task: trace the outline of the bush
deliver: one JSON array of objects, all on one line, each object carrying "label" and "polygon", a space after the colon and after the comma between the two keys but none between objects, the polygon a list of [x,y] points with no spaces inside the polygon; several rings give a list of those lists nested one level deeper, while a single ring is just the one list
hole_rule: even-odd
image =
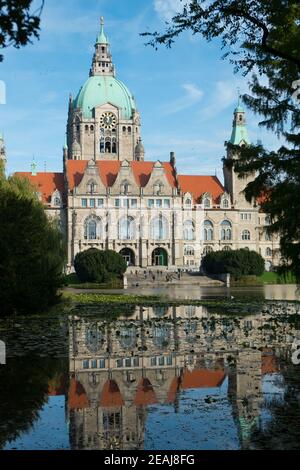
[{"label": "bush", "polygon": [[125,261],[121,255],[111,250],[101,251],[95,248],[91,248],[87,250],[77,254],[74,261],[74,266],[77,276],[81,282],[96,282],[100,283],[107,282],[117,278],[121,278],[126,270],[127,266]]},{"label": "bush", "polygon": [[0,180],[0,294],[1,314],[5,315],[15,313],[29,314],[45,310],[58,300],[57,291],[62,284],[62,276],[65,259],[65,246],[60,232],[56,222],[50,222],[45,213],[43,205],[38,201],[32,189],[27,182],[13,177],[7,180],[2,176]]},{"label": "bush", "polygon": [[229,273],[234,277],[238,279],[246,275],[252,275],[259,276],[263,274],[264,270],[264,260],[261,255],[256,252],[245,249],[238,249],[240,250],[222,251],[212,252],[206,255],[203,260],[203,269],[209,274],[214,274]]}]

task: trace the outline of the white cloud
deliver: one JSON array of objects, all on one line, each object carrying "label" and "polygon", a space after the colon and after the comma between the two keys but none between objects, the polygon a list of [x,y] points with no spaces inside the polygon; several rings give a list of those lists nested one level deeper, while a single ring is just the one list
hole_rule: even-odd
[{"label": "white cloud", "polygon": [[238,79],[231,81],[219,81],[215,82],[211,100],[208,105],[204,108],[200,110],[201,121],[205,121],[216,117],[224,110],[230,106],[233,106],[237,103],[238,91],[239,88],[241,94],[247,93],[248,89],[245,80]]},{"label": "white cloud", "polygon": [[186,2],[185,0],[154,0],[154,5],[156,13],[157,12],[161,19],[169,21],[176,13],[181,12]]},{"label": "white cloud", "polygon": [[196,85],[192,83],[187,83],[182,85],[182,87],[185,92],[183,96],[164,106],[162,112],[167,115],[174,114],[183,110],[191,107],[196,104],[202,99],[203,95],[203,91]]}]

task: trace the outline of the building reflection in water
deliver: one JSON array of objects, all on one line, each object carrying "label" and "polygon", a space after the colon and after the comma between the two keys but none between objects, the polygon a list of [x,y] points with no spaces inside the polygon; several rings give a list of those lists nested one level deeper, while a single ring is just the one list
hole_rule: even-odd
[{"label": "building reflection in water", "polygon": [[201,306],[184,306],[180,307],[137,307],[132,315],[113,321],[99,321],[74,315],[69,317],[69,384],[67,409],[70,433],[70,444],[72,449],[121,449],[128,450],[144,448],[147,415],[151,406],[166,404],[178,407],[181,392],[190,389],[221,387],[226,377],[228,378],[228,399],[231,404],[242,448],[249,448],[251,434],[258,424],[263,397],[262,388],[262,379],[265,374],[277,372],[278,368],[275,353],[280,346],[280,342],[292,337],[289,324],[285,324],[274,334],[268,313],[240,318],[211,315]]}]

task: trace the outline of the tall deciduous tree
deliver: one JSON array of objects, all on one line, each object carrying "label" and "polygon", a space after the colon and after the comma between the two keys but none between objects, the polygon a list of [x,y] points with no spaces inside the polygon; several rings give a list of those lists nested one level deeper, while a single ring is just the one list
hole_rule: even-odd
[{"label": "tall deciduous tree", "polygon": [[243,96],[244,102],[257,114],[262,116],[261,125],[282,137],[284,143],[277,152],[264,149],[261,145],[242,149],[239,158],[233,161],[226,161],[227,165],[232,165],[241,177],[256,170],[256,179],[247,186],[245,193],[247,199],[257,198],[264,211],[270,214],[272,222],[268,230],[281,236],[281,252],[287,267],[292,269],[296,275],[300,276],[300,108],[300,0],[183,0],[183,9],[168,23],[164,32],[145,33],[141,34],[151,37],[149,44],[157,47],[160,43],[170,47],[175,40],[183,31],[190,30],[194,34],[200,34],[207,42],[220,37],[224,53],[223,58],[228,58],[234,66],[235,72],[241,71],[244,75],[251,74],[249,85],[251,93]]},{"label": "tall deciduous tree", "polygon": [[10,177],[7,181],[3,175],[0,179],[0,294],[1,314],[21,313],[25,314],[42,311],[57,301],[57,290],[62,284],[62,276],[65,259],[65,248],[61,233],[55,221],[51,222],[46,215],[43,206],[38,200],[33,189],[27,180]]},{"label": "tall deciduous tree", "polygon": [[[39,37],[40,23],[40,17],[44,4],[44,0],[40,0],[39,4],[33,0],[0,0],[0,50],[11,45],[14,47],[18,48],[25,45],[33,39]],[[37,8],[33,11],[32,4],[36,4]],[[0,54],[0,63],[3,59],[3,55]]]}]

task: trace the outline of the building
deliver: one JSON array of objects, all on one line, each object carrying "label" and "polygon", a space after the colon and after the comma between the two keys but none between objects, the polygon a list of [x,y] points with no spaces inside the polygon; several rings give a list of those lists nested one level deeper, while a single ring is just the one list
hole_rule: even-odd
[{"label": "building", "polygon": [[[27,177],[37,188],[37,193],[50,217],[58,217],[67,241],[68,251],[68,270],[71,271],[76,254],[91,247],[114,250],[121,253],[129,265],[144,267],[151,266],[188,267],[192,269],[199,269],[202,257],[211,250],[246,248],[260,252],[265,259],[267,270],[279,262],[278,239],[272,239],[266,231],[268,216],[262,213],[258,204],[248,204],[242,192],[251,177],[239,179],[233,170],[224,167],[224,186],[216,176],[182,175],[177,173],[175,153],[171,151],[169,161],[146,161],[141,136],[141,119],[133,96],[128,89],[116,76],[108,39],[101,18],[101,28],[95,44],[95,51],[88,79],[79,91],[75,99],[70,95],[67,128],[67,137],[63,152],[63,173],[36,173],[34,166],[31,173],[16,173],[21,177]],[[235,110],[230,143],[242,146],[249,144],[244,110],[239,103]],[[232,157],[231,150],[227,149],[228,157]]]}]

